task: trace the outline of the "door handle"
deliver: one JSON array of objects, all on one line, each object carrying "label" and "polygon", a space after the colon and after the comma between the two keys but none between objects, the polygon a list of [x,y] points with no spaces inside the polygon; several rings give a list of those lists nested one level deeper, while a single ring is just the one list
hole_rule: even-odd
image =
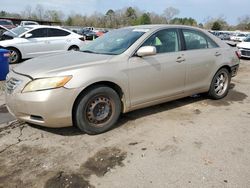
[{"label": "door handle", "polygon": [[220,52],[216,52],[215,55],[216,56],[220,56],[222,54]]},{"label": "door handle", "polygon": [[181,62],[185,61],[185,58],[181,57],[178,57],[176,61],[177,63],[181,63]]}]

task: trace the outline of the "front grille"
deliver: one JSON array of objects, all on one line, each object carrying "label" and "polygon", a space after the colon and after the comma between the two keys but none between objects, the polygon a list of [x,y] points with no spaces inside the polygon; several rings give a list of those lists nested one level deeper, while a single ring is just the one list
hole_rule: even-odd
[{"label": "front grille", "polygon": [[241,50],[241,54],[245,56],[250,56],[250,51]]},{"label": "front grille", "polygon": [[11,78],[7,80],[6,83],[6,89],[9,94],[11,94],[17,87],[19,85],[23,82],[22,81],[15,78]]},{"label": "front grille", "polygon": [[243,50],[250,51],[250,49],[248,48],[242,48]]}]

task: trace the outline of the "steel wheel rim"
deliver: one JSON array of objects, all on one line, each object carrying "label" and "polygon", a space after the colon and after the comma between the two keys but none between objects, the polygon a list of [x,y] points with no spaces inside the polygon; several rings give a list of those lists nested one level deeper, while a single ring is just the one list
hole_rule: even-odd
[{"label": "steel wheel rim", "polygon": [[109,121],[110,121],[111,117],[113,116],[114,102],[111,98],[101,95],[103,96],[97,96],[90,99],[87,105],[85,113],[85,116],[88,122],[93,126],[97,127],[101,127]]},{"label": "steel wheel rim", "polygon": [[9,58],[11,63],[16,62],[18,58],[18,53],[16,51],[12,50],[11,49]]},{"label": "steel wheel rim", "polygon": [[228,77],[227,73],[223,72],[221,73],[216,77],[215,81],[215,85],[214,90],[216,94],[216,95],[221,96],[226,92],[228,85]]}]

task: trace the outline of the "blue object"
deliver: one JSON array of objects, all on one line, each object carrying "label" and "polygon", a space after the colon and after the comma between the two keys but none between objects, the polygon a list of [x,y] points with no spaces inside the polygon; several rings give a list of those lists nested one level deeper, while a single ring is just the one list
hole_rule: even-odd
[{"label": "blue object", "polygon": [[0,81],[5,80],[6,80],[6,77],[9,72],[9,55],[10,55],[8,50],[4,49],[0,49]]}]

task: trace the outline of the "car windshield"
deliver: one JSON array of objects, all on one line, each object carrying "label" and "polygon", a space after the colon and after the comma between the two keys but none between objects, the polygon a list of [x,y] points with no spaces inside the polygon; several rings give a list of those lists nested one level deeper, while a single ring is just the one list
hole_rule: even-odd
[{"label": "car windshield", "polygon": [[0,20],[0,25],[11,25],[13,24],[9,21],[4,20]]},{"label": "car windshield", "polygon": [[130,46],[144,34],[147,30],[143,29],[126,28],[124,29],[118,29],[110,32],[101,37],[98,38],[90,43],[86,45],[82,48],[81,49],[82,52],[92,53],[103,54],[114,55],[118,55],[122,53],[127,50]]},{"label": "car windshield", "polygon": [[244,42],[250,42],[250,37],[249,37],[245,39]]},{"label": "car windshield", "polygon": [[9,31],[7,31],[3,34],[6,35],[13,37],[16,37],[27,31],[31,29],[32,28],[26,27],[17,27],[12,29]]}]

